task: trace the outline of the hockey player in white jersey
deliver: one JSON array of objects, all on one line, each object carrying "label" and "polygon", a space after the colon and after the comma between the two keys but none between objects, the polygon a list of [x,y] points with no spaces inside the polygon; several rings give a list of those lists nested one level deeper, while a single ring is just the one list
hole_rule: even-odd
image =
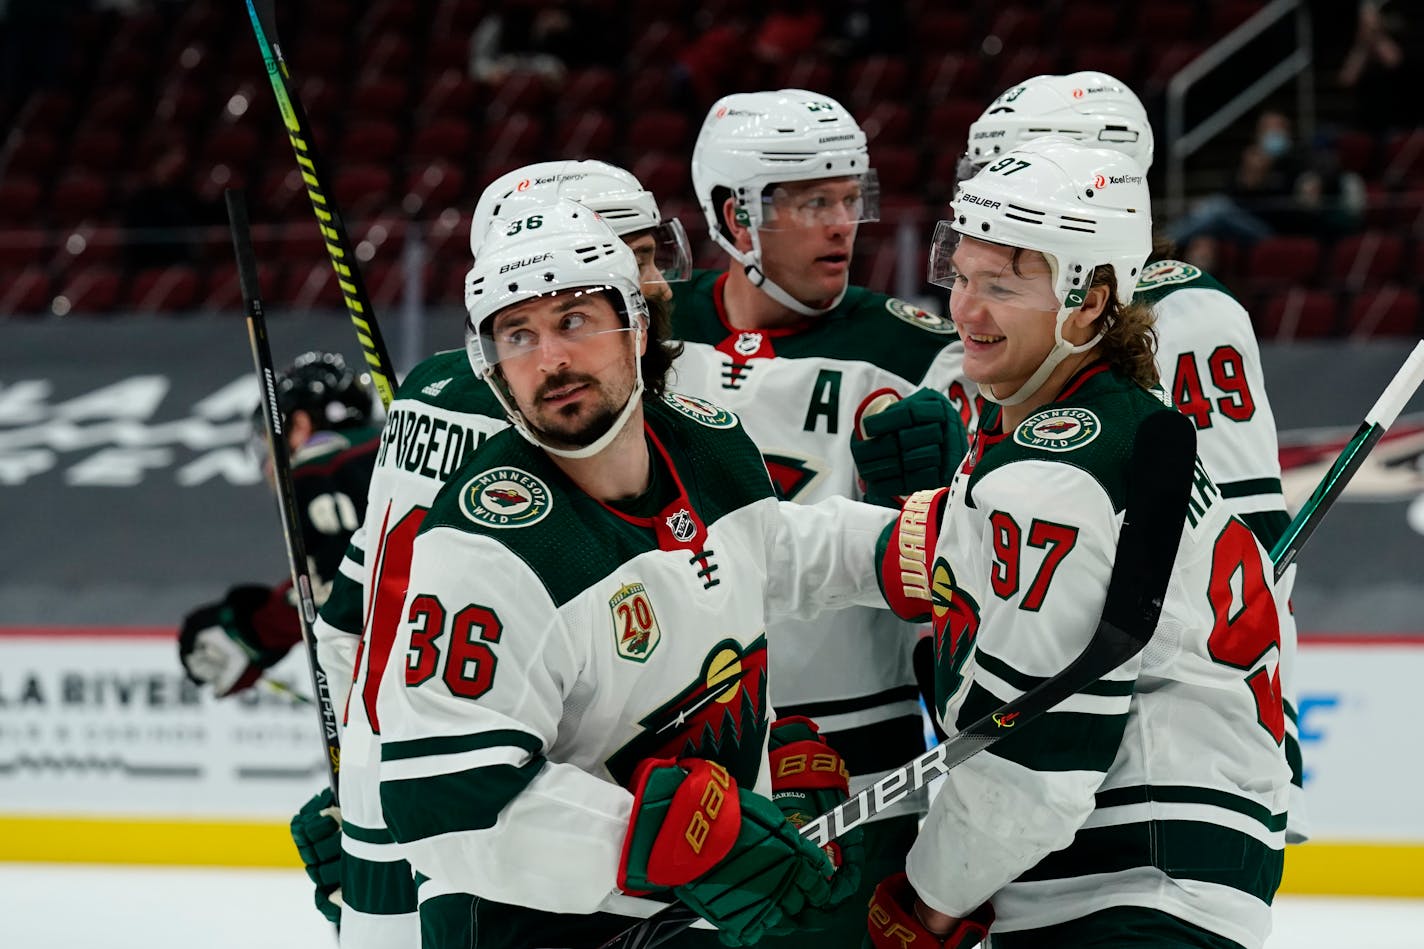
[{"label": "hockey player in white jersey", "polygon": [[[1247,311],[1223,286],[1195,265],[1174,259],[1168,251],[1157,249],[1138,279],[1137,298],[1151,305],[1156,315],[1157,363],[1162,386],[1197,426],[1199,451],[1229,510],[1241,517],[1269,551],[1290,523],[1282,492],[1277,432],[1265,385],[1258,343]],[[1046,135],[1064,136],[1088,145],[1122,151],[1148,170],[1155,150],[1152,128],[1142,102],[1126,85],[1106,73],[1086,71],[1063,75],[1041,75],[1014,86],[996,98],[971,127],[959,174],[965,179],[1016,146]],[[1294,703],[1294,670],[1297,642],[1295,617],[1290,614],[1282,627],[1282,676],[1286,694],[1287,733],[1285,747],[1292,766],[1293,791],[1288,838],[1295,843],[1308,837],[1308,815],[1304,805],[1302,764]],[[1294,565],[1276,585],[1278,598],[1289,603],[1295,576]]]},{"label": "hockey player in white jersey", "polygon": [[[506,415],[483,381],[472,375],[463,348],[431,355],[406,376],[390,409],[370,487],[368,515],[352,542],[316,628],[321,662],[335,689],[356,683],[346,700],[333,696],[344,713],[340,827],[332,817],[329,791],[317,796],[293,822],[293,833],[318,890],[317,903],[332,919],[340,918],[342,949],[408,949],[420,943],[416,893],[409,868],[392,847],[381,815],[376,788],[379,754],[372,717],[379,679],[401,607],[414,535],[438,490],[485,439],[508,426]],[[681,225],[661,217],[654,197],[627,171],[598,161],[544,162],[515,170],[489,185],[477,204],[472,220],[471,245],[476,254],[497,211],[569,195],[601,213],[634,252],[654,321],[666,321],[667,282],[686,278],[690,257]],[[441,906],[440,882],[426,880],[419,889],[421,902]],[[328,898],[340,886],[342,907]]]},{"label": "hockey player in white jersey", "polygon": [[[673,332],[686,348],[675,366],[677,388],[735,410],[760,448],[782,497],[804,503],[837,496],[883,500],[946,482],[964,449],[964,431],[972,406],[956,376],[957,342],[950,322],[906,302],[848,283],[858,223],[878,219],[878,187],[863,132],[840,102],[800,89],[727,95],[711,107],[695,145],[691,176],[711,237],[730,257],[726,271],[700,271],[674,289]],[[821,723],[831,743],[845,756],[856,790],[924,750],[912,659],[917,633],[881,611],[847,610],[811,623],[785,621],[770,629],[773,663],[778,670],[778,712],[811,715]],[[866,828],[868,878],[901,867],[925,801],[917,796]],[[860,945],[858,910],[846,909],[842,928],[813,940],[820,947]],[[866,424],[878,440],[856,443],[852,434],[872,406],[907,397]],[[806,944],[793,938],[774,945]]]},{"label": "hockey player in white jersey", "polygon": [[[1289,783],[1279,671],[1282,605],[1273,595],[1269,556],[1228,505],[1198,459],[1185,526],[1158,625],[1145,652],[948,773],[901,876],[881,883],[871,907],[868,929],[875,947],[972,946],[990,925],[995,949],[1181,946],[1260,949],[1270,929],[1270,904],[1281,877]],[[899,615],[933,620],[937,653],[937,709],[949,727],[970,723],[1062,670],[1086,645],[1097,626],[1116,553],[1125,489],[1134,435],[1142,421],[1169,408],[1155,391],[1151,311],[1133,296],[1151,247],[1150,205],[1143,168],[1120,153],[1046,137],[1011,149],[963,184],[930,252],[932,274],[951,290],[951,314],[965,343],[965,371],[990,401],[968,457],[948,488],[914,495],[883,542],[882,581]]]},{"label": "hockey player in white jersey", "polygon": [[614,934],[674,894],[721,930],[682,944],[751,943],[767,932],[797,927],[804,914],[849,894],[827,854],[798,834],[772,799],[765,744],[777,676],[767,660],[768,620],[784,612],[810,618],[825,609],[881,603],[873,567],[874,545],[891,512],[838,498],[810,507],[778,502],[756,447],[733,414],[704,400],[664,390],[674,347],[650,327],[631,251],[586,207],[563,201],[496,219],[466,282],[468,355],[515,427],[490,438],[439,493],[415,540],[404,607],[378,696],[381,804],[390,830],[417,871],[475,896],[448,932],[425,932],[427,946],[544,947],[588,945]]}]

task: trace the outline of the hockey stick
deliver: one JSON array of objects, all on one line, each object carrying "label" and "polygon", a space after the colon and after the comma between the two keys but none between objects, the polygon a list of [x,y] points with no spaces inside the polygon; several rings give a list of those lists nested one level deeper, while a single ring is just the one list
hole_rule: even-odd
[{"label": "hockey stick", "polygon": [[1351,439],[1272,550],[1271,557],[1275,564],[1275,576],[1278,581],[1294,561],[1297,554],[1315,531],[1323,517],[1424,380],[1424,340],[1420,340],[1364,419]]},{"label": "hockey stick", "polygon": [[[1145,542],[1147,534],[1129,535],[1130,518],[1123,526],[1102,622],[1084,652],[1062,672],[862,791],[804,827],[800,831],[822,845],[878,814],[1004,735],[999,723],[1020,726],[1105,673],[1145,646],[1126,637],[1134,627],[1110,624],[1109,609],[1116,605],[1114,591],[1121,593],[1119,570],[1130,543]],[[1348,482],[1424,380],[1424,343],[1420,341],[1367,415],[1355,434],[1271,551],[1275,577],[1278,581],[1342,493]],[[694,912],[678,903],[631,927],[601,945],[598,949],[653,949],[696,920]],[[1082,677],[1094,652],[1104,661],[1115,648],[1131,648],[1122,658],[1090,678]],[[1051,689],[1055,696],[1045,705],[1037,698]],[[1134,467],[1144,444],[1139,437],[1133,458]],[[1119,619],[1131,623],[1131,611]],[[1127,511],[1131,519],[1132,498]]]},{"label": "hockey stick", "polygon": [[317,616],[307,565],[308,561],[299,524],[284,422],[277,402],[276,379],[259,288],[256,259],[252,245],[246,203],[241,191],[229,189],[225,194],[255,370],[260,382],[269,450],[272,458],[283,531],[293,585],[299,599],[297,611],[312,678],[313,694],[318,710],[325,745],[328,771],[333,796],[337,795],[340,748],[337,720],[331,700],[326,676],[318,663],[313,626]]},{"label": "hockey stick", "polygon": [[[1082,653],[1061,672],[979,720],[801,828],[800,832],[822,846],[870,819],[918,789],[1090,685],[1144,649],[1157,625],[1187,513],[1195,461],[1195,429],[1184,415],[1162,412],[1148,416],[1137,433],[1130,464],[1125,514],[1100,622]],[[600,949],[653,949],[688,927],[700,917],[683,904],[673,904],[601,944]]]},{"label": "hockey stick", "polygon": [[325,165],[317,154],[309,120],[301,104],[277,38],[273,0],[246,0],[246,7],[287,132],[351,321],[355,329],[383,407],[389,408],[398,384],[395,369],[381,334],[366,291],[351,241],[336,205],[326,196],[326,183],[330,181]]}]

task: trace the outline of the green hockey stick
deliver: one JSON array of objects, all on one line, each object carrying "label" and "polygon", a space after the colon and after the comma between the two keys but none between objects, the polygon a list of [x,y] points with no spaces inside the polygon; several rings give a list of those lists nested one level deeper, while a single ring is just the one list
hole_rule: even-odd
[{"label": "green hockey stick", "polygon": [[353,246],[338,209],[326,194],[329,176],[316,151],[309,120],[301,104],[277,38],[273,0],[246,0],[246,7],[292,148],[342,293],[344,303],[360,343],[375,386],[384,407],[389,408],[398,384],[395,368],[380,332],[356,259]]}]

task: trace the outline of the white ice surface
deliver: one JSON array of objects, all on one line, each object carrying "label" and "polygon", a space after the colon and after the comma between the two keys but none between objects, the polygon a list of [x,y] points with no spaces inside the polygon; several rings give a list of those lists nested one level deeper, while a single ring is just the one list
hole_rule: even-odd
[{"label": "white ice surface", "polygon": [[[0,945],[7,949],[328,949],[336,945],[333,930],[312,906],[311,888],[302,871],[84,866],[0,863]],[[1424,949],[1424,901],[1282,897],[1276,901],[1275,928],[1267,949]]]}]

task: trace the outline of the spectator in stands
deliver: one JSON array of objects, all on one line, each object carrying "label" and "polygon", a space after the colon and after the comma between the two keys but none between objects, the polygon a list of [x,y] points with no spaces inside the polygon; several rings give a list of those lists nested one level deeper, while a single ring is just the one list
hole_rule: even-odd
[{"label": "spectator in stands", "polygon": [[1348,51],[1337,75],[1340,86],[1356,91],[1356,119],[1366,130],[1380,132],[1393,126],[1400,116],[1394,98],[1407,80],[1405,56],[1401,45],[1395,37],[1403,24],[1392,17],[1387,19],[1375,0],[1360,2],[1354,42]]},{"label": "spectator in stands", "polygon": [[1363,201],[1363,183],[1353,174],[1342,171],[1332,150],[1302,149],[1295,144],[1291,119],[1282,112],[1267,109],[1259,116],[1255,138],[1242,151],[1232,184],[1227,191],[1207,196],[1195,204],[1188,215],[1167,227],[1166,234],[1194,260],[1212,255],[1205,243],[1210,240],[1234,240],[1249,243],[1278,234],[1307,234],[1326,239],[1355,228]]}]

